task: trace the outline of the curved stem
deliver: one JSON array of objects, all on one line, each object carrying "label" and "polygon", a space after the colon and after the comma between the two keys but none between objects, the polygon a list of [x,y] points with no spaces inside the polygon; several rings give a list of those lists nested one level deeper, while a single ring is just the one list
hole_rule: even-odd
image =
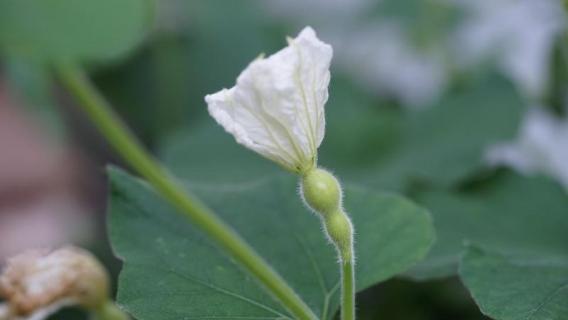
[{"label": "curved stem", "polygon": [[313,320],[318,318],[287,283],[234,231],[201,202],[190,194],[167,173],[137,141],[115,114],[109,104],[98,92],[79,66],[66,64],[57,66],[56,70],[62,82],[74,95],[79,100],[79,104],[109,142],[128,164],[132,167],[142,176],[167,200],[178,208],[180,213],[189,218],[221,247],[228,254],[238,262],[249,272],[286,308],[298,319]]},{"label": "curved stem", "polygon": [[355,288],[354,269],[354,265],[353,258],[345,262],[341,262],[342,266],[341,271],[342,284],[341,303],[341,320],[355,320]]}]

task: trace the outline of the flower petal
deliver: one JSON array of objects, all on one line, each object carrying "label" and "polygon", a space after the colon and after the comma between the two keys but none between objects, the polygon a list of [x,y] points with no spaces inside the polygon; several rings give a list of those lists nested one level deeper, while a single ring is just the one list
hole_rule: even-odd
[{"label": "flower petal", "polygon": [[229,133],[233,134],[238,142],[292,171],[302,172],[314,166],[317,155],[317,150],[323,139],[325,129],[324,106],[328,98],[329,70],[332,54],[332,48],[318,39],[313,29],[306,27],[296,39],[289,39],[289,46],[266,58],[260,58],[252,62],[238,77],[236,86],[230,89],[224,89],[217,93],[206,96],[209,112]]}]

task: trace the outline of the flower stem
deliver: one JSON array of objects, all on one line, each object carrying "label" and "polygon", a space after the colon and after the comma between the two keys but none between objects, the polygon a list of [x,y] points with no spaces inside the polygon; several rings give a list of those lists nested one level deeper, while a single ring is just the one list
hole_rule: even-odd
[{"label": "flower stem", "polygon": [[123,311],[112,301],[108,301],[94,312],[94,320],[130,320],[130,317]]},{"label": "flower stem", "polygon": [[342,282],[341,305],[341,320],[355,320],[355,287],[354,270],[354,266],[353,259],[349,260],[344,262],[342,260],[342,267],[341,274]]},{"label": "flower stem", "polygon": [[80,67],[70,64],[61,64],[56,67],[56,71],[62,82],[74,95],[82,108],[88,115],[108,141],[127,163],[149,182],[165,199],[173,204],[179,211],[207,234],[229,255],[237,261],[261,283],[293,315],[298,319],[313,320],[318,319],[313,312],[276,271],[271,268],[236,232],[200,201],[189,193],[159,165],[157,161],[138,143],[133,135],[120,120],[109,104],[93,85]]},{"label": "flower stem", "polygon": [[341,320],[355,320],[355,272],[354,265],[355,257],[353,236],[354,232],[352,223],[347,213],[343,210],[342,205],[343,192],[339,181],[329,172],[320,168],[315,168],[305,173],[302,177],[300,182],[302,195],[306,205],[318,213],[319,213],[323,224],[324,230],[328,238],[334,245],[338,254],[341,280]]}]

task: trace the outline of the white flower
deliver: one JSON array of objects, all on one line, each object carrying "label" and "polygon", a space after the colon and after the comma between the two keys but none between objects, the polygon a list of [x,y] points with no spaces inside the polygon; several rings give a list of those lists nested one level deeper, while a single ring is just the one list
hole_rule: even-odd
[{"label": "white flower", "polygon": [[456,2],[465,9],[466,15],[464,21],[457,30],[456,43],[458,63],[467,65],[478,64],[488,59],[495,59],[500,68],[518,84],[525,94],[532,98],[540,97],[548,84],[551,51],[558,36],[566,29],[565,15],[561,1],[553,0],[514,0],[504,1],[486,0],[466,1]]},{"label": "white flower", "polygon": [[496,145],[489,149],[487,159],[491,164],[497,165],[506,164],[522,173],[527,174],[532,174],[541,173],[557,179],[568,191],[568,121],[564,119],[556,117],[541,106],[534,106],[526,115],[516,141]]},{"label": "white flower", "polygon": [[[9,259],[6,267],[0,278],[0,294],[5,300],[11,316],[7,319],[44,319],[64,306],[79,305],[91,309],[97,308],[107,301],[109,293],[109,279],[106,270],[91,254],[81,249],[73,247],[68,247],[51,252],[45,251],[29,251]],[[3,312],[7,314],[5,305]]]},{"label": "white flower", "polygon": [[255,60],[238,76],[236,86],[205,97],[210,115],[226,130],[233,135],[237,142],[290,170],[297,173],[305,173],[317,165],[317,149],[323,140],[325,129],[324,106],[328,98],[328,86],[330,78],[329,68],[332,56],[331,46],[319,40],[312,28],[307,27],[294,39],[288,38],[288,46],[267,58],[261,57]]}]

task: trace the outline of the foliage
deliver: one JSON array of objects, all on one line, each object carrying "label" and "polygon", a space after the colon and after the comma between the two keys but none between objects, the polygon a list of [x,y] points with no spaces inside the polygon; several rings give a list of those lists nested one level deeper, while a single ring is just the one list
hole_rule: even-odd
[{"label": "foliage", "polygon": [[546,264],[546,261],[561,261],[566,258],[565,244],[568,240],[568,235],[565,231],[568,226],[568,198],[562,188],[548,179],[539,177],[531,178],[522,177],[504,170],[468,190],[450,192],[443,190],[430,190],[417,195],[418,201],[432,210],[439,240],[423,263],[416,269],[414,275],[422,278],[446,276],[455,273],[457,264],[464,249],[464,244],[472,243],[491,252],[531,261],[536,264]]},{"label": "foliage", "polygon": [[[506,77],[494,72],[462,73],[439,100],[417,111],[357,87],[343,74],[334,71],[327,108],[327,132],[318,160],[346,183],[345,206],[354,219],[357,238],[358,291],[373,287],[377,301],[390,286],[375,285],[398,275],[417,282],[458,276],[484,314],[499,320],[534,319],[568,319],[568,215],[567,191],[548,178],[524,176],[486,165],[487,148],[515,137],[527,103]],[[320,230],[318,218],[303,207],[296,191],[296,182],[273,164],[240,146],[207,116],[202,96],[233,84],[236,74],[261,52],[270,53],[281,44],[282,34],[294,34],[296,28],[270,20],[254,0],[236,3],[218,0],[181,3],[179,9],[188,20],[170,30],[152,29],[155,4],[150,0],[0,0],[0,50],[3,66],[12,87],[18,89],[57,136],[68,134],[51,92],[54,86],[48,66],[70,59],[90,66],[97,84],[177,179],[214,209],[267,259],[322,318],[331,319],[338,307],[336,256]],[[119,302],[140,319],[166,319],[222,317],[281,319],[291,317],[256,282],[153,191],[146,183],[117,169],[110,169],[110,229],[112,245],[125,264],[119,283]],[[417,47],[435,49],[459,20],[458,13],[434,1],[392,1],[375,5],[360,18],[379,21],[398,19]],[[566,78],[565,39],[559,36],[553,56],[551,82],[546,101],[562,114]],[[361,314],[383,314],[379,311],[361,310]]]},{"label": "foliage", "polygon": [[[111,170],[111,238],[117,254],[124,259],[125,263],[119,286],[119,302],[140,319],[177,319],[188,316],[210,317],[286,319],[291,317],[266,295],[254,280],[229,259],[197,229],[180,216],[145,184],[120,171]],[[305,208],[295,192],[296,182],[290,177],[279,176],[230,186],[194,186],[190,189],[202,198],[260,252],[299,293],[322,319],[331,319],[338,306],[338,286],[339,276],[336,266],[336,254],[321,232],[319,219]],[[430,217],[425,210],[398,196],[374,193],[361,188],[347,186],[345,208],[351,213],[358,235],[356,245],[358,256],[357,287],[360,291],[407,269],[426,254],[434,238]]]}]

